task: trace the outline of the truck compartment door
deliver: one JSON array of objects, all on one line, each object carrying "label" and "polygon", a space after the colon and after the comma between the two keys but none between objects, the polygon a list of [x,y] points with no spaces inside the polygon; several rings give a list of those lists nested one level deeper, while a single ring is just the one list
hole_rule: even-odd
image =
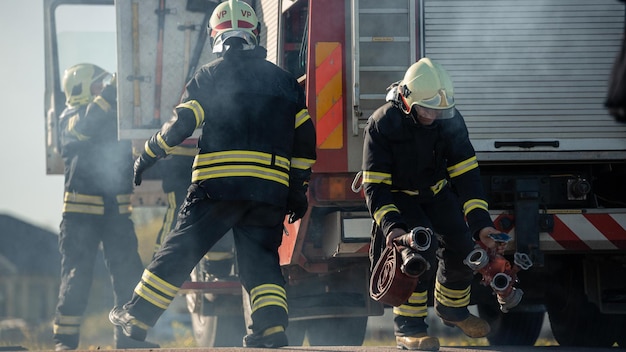
[{"label": "truck compartment door", "polygon": [[[455,86],[455,100],[467,123],[473,143],[481,160],[512,160],[532,157],[536,160],[562,159],[567,153],[576,152],[578,159],[584,151],[594,158],[623,158],[626,154],[626,125],[616,123],[603,106],[613,62],[620,50],[624,26],[624,4],[613,0],[531,1],[452,1],[422,0],[420,4],[423,11],[422,33],[423,54],[439,62],[449,71]],[[598,149],[607,153],[590,154]]]}]

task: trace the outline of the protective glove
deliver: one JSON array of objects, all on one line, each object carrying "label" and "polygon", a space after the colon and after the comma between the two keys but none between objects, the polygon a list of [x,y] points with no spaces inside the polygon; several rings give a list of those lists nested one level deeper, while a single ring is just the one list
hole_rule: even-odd
[{"label": "protective glove", "polygon": [[157,162],[158,158],[152,157],[144,152],[135,160],[134,167],[134,185],[139,186],[142,182],[142,175],[146,170],[152,166]]},{"label": "protective glove", "polygon": [[407,233],[404,229],[398,227],[395,227],[387,234],[386,239],[386,246],[392,248],[394,244],[394,240],[399,237]]},{"label": "protective glove", "polygon": [[287,214],[289,214],[289,218],[288,220],[290,224],[295,222],[300,219],[304,216],[308,208],[308,200],[306,194],[306,188],[298,190],[294,190],[290,189],[287,199]]},{"label": "protective glove", "polygon": [[501,235],[502,232],[492,227],[486,227],[481,229],[479,233],[479,241],[483,243],[486,247],[493,250],[500,255],[504,254],[505,249],[508,242],[508,240],[496,240],[498,239],[497,235]]}]

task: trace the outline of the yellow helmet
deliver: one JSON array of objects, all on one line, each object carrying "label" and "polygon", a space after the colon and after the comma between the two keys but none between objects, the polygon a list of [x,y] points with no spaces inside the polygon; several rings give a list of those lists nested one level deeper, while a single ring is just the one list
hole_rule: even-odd
[{"label": "yellow helmet", "polygon": [[213,53],[222,53],[225,51],[224,44],[228,38],[237,37],[243,39],[245,42],[243,49],[246,50],[253,49],[258,43],[258,37],[260,28],[260,24],[253,8],[245,2],[236,0],[230,0],[221,3],[217,6],[210,17],[208,30],[210,36]]},{"label": "yellow helmet", "polygon": [[433,110],[436,114],[437,118],[449,118],[453,117],[455,113],[454,108],[455,105],[453,84],[451,79],[445,69],[439,64],[434,62],[428,58],[423,58],[418,61],[409,67],[404,76],[403,80],[399,83],[398,90],[400,101],[400,108],[407,114],[409,114],[414,105]]},{"label": "yellow helmet", "polygon": [[82,63],[73,66],[65,70],[62,82],[62,87],[66,97],[66,106],[73,107],[89,104],[93,99],[91,88],[92,84],[103,80],[111,75],[103,69],[95,65],[91,64]]}]

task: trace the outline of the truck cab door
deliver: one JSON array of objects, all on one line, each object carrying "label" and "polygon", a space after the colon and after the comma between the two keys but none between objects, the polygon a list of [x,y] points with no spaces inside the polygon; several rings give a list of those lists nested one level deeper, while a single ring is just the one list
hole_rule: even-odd
[{"label": "truck cab door", "polygon": [[99,66],[112,73],[116,71],[116,38],[115,9],[113,0],[91,0],[87,1],[67,0],[44,0],[45,83],[44,102],[46,141],[46,174],[63,174],[63,165],[59,148],[58,118],[65,107],[65,95],[62,88],[62,79],[65,69],[79,63],[91,63]]}]

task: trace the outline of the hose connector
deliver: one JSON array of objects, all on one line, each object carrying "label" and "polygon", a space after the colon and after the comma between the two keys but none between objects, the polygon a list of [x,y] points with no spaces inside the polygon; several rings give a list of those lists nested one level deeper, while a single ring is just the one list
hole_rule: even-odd
[{"label": "hose connector", "polygon": [[409,232],[401,236],[394,238],[394,242],[397,247],[402,259],[401,271],[405,274],[412,277],[417,277],[422,274],[430,268],[430,264],[418,253],[428,250],[430,247],[432,240],[433,233],[431,229],[424,227],[415,227]]},{"label": "hose connector", "polygon": [[470,252],[467,256],[463,262],[468,266],[475,272],[480,270],[487,266],[489,262],[489,257],[487,251],[481,248],[476,248]]},{"label": "hose connector", "polygon": [[402,262],[400,269],[403,273],[411,277],[418,277],[430,268],[430,265],[420,254],[408,247],[402,247],[399,251],[401,256]]},{"label": "hose connector", "polygon": [[517,273],[520,270],[527,270],[532,266],[532,262],[529,256],[525,253],[514,253],[514,265],[493,249],[487,248],[482,242],[478,242],[478,245],[466,257],[463,262],[472,270],[481,274],[482,278],[481,283],[486,286],[490,286],[496,295],[501,311],[505,313],[519,304],[522,298],[523,291],[512,286],[518,282]]},{"label": "hose connector", "polygon": [[523,291],[519,288],[511,287],[510,293],[506,296],[502,294],[497,294],[497,300],[500,305],[500,309],[503,313],[507,313],[511,309],[517,306],[521,301],[523,295]]},{"label": "hose connector", "polygon": [[433,233],[431,229],[424,227],[414,227],[410,232],[398,237],[394,239],[394,242],[402,246],[411,248],[416,251],[426,251],[430,247],[432,240]]}]

